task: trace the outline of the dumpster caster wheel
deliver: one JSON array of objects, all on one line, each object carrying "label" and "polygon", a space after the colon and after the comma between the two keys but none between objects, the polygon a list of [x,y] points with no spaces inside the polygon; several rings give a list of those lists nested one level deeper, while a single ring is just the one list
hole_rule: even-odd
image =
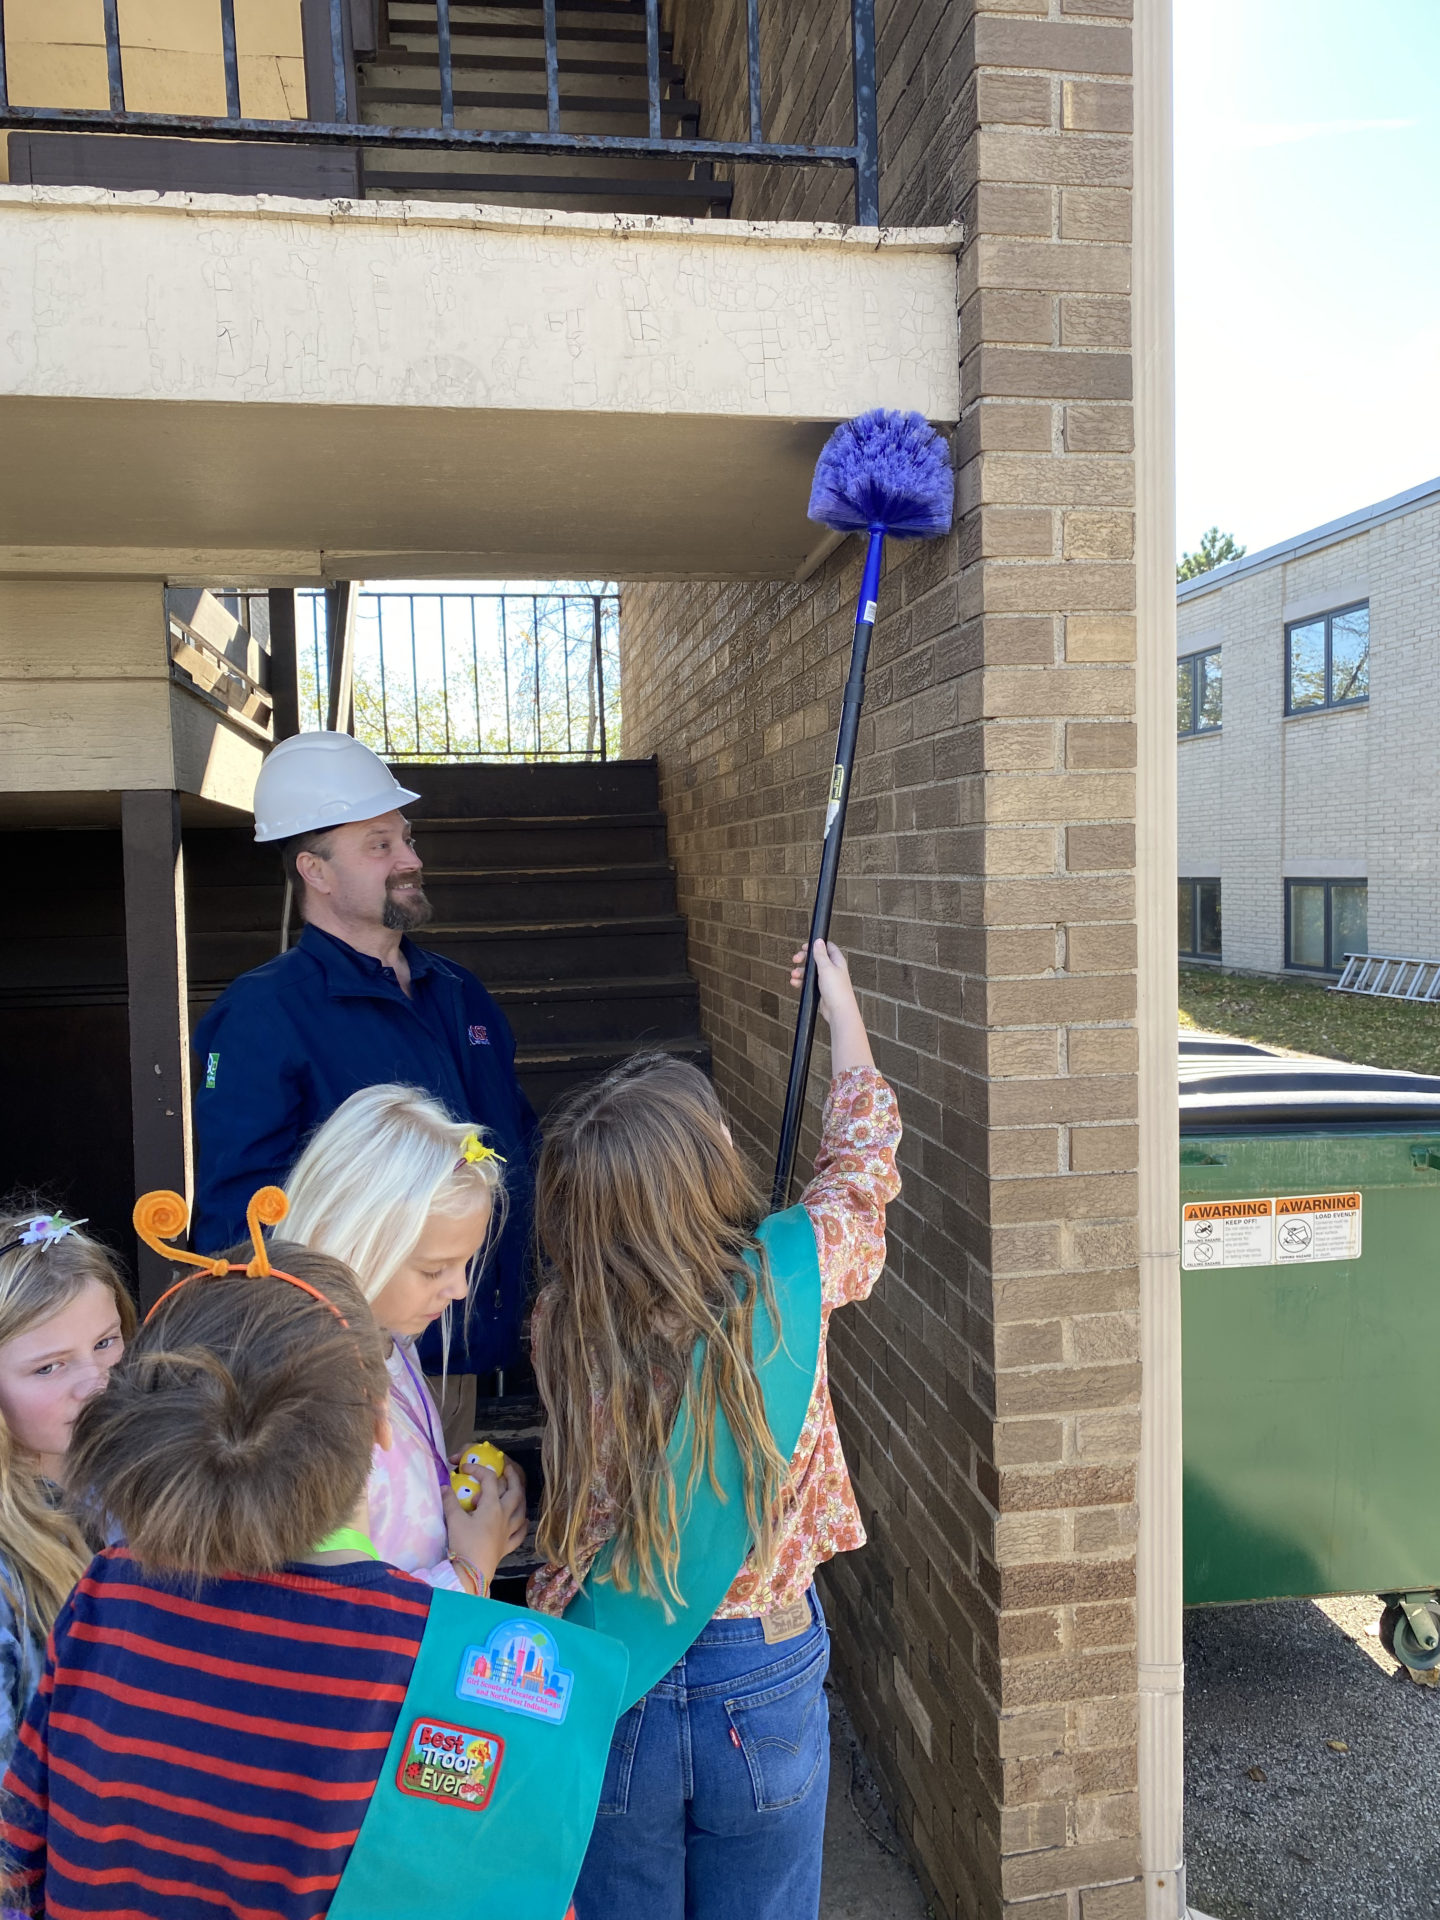
[{"label": "dumpster caster wheel", "polygon": [[[1402,1607],[1392,1604],[1385,1607],[1381,1617],[1379,1636],[1386,1651],[1402,1665],[1414,1671],[1424,1672],[1440,1667],[1440,1643],[1429,1649],[1421,1647],[1413,1626]],[[1440,1631],[1440,1607],[1427,1602],[1426,1610]]]}]

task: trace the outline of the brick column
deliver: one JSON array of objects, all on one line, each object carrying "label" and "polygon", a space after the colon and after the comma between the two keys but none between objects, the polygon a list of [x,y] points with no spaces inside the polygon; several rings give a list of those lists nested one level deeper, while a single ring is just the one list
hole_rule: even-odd
[{"label": "brick column", "polygon": [[991,1910],[1038,1920],[1131,1920],[1145,1911],[1138,1852],[1135,1542],[1140,1390],[1137,1257],[1134,485],[1130,342],[1131,43],[1128,0],[1061,0],[1056,18],[1010,4],[972,19],[970,121],[960,161],[967,246],[962,258],[961,601],[977,672],[974,872],[965,915],[983,929],[963,995],[974,1029],[975,1129],[960,1148],[977,1216],[970,1291],[991,1310],[974,1335],[976,1380],[993,1358],[993,1458],[977,1465],[977,1488],[997,1512],[989,1552],[981,1544],[974,1575],[996,1604],[995,1725],[973,1730],[981,1772],[995,1781],[1000,1901]]}]

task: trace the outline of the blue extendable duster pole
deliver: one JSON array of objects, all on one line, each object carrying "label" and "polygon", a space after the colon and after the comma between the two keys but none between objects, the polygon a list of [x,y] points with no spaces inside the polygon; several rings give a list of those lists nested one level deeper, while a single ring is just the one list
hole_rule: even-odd
[{"label": "blue extendable duster pole", "polygon": [[868,541],[828,799],[821,856],[777,1158],[772,1205],[777,1211],[788,1205],[820,998],[813,944],[828,937],[854,765],[871,638],[877,614],[885,538],[932,538],[950,531],[953,509],[953,478],[944,441],[919,414],[876,409],[840,426],[829,438],[817,463],[808,517],[843,533],[866,532]]}]

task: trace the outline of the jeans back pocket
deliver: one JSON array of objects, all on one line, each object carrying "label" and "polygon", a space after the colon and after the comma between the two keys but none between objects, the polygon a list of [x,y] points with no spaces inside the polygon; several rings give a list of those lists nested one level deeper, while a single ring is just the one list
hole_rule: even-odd
[{"label": "jeans back pocket", "polygon": [[828,1636],[823,1637],[813,1659],[779,1682],[754,1693],[732,1695],[724,1701],[729,1721],[746,1759],[758,1812],[791,1806],[803,1798],[815,1780],[828,1751],[828,1704],[823,1690],[829,1662]]},{"label": "jeans back pocket", "polygon": [[628,1810],[631,1779],[645,1706],[645,1697],[619,1717],[616,1723],[607,1760],[597,1815],[624,1815]]}]

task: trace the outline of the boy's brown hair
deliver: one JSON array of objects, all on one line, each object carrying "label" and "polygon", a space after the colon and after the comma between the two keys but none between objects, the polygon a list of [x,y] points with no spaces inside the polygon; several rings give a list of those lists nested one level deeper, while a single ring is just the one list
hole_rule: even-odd
[{"label": "boy's brown hair", "polygon": [[[202,1576],[264,1572],[305,1556],[352,1514],[365,1485],[388,1387],[381,1336],[351,1270],[336,1259],[278,1242],[269,1249],[273,1265],[319,1290],[322,1301],[280,1277],[195,1273],[158,1307],[114,1370],[106,1392],[87,1404],[76,1423],[67,1466],[72,1499],[120,1531],[142,1567]],[[230,1257],[243,1261],[253,1251],[247,1246]]]}]

